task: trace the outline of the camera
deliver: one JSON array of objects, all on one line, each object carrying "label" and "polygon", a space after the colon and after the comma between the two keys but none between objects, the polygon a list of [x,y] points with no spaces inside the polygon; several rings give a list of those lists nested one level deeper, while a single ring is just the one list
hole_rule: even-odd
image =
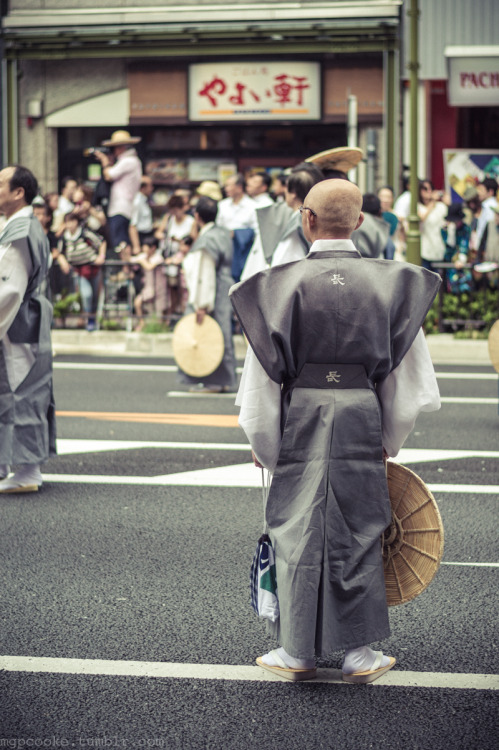
[{"label": "camera", "polygon": [[90,147],[83,150],[83,155],[86,157],[91,157],[98,151],[105,154],[109,154],[111,150],[107,147],[101,146],[97,146],[99,147]]}]

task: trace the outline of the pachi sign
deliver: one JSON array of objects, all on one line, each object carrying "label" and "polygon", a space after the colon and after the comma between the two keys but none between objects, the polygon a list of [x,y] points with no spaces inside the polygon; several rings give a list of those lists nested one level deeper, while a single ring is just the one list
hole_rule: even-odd
[{"label": "pachi sign", "polygon": [[320,64],[311,62],[258,62],[193,64],[189,66],[189,119],[194,121],[275,120],[304,120],[321,119],[321,101]]},{"label": "pachi sign", "polygon": [[446,49],[446,54],[448,61],[448,98],[450,106],[499,106],[499,47],[497,55],[487,56],[467,54],[459,56],[457,47],[455,56]]}]

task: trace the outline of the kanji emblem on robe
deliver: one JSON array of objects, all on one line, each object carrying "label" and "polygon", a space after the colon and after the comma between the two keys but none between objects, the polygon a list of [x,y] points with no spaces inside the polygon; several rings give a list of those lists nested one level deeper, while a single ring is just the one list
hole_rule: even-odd
[{"label": "kanji emblem on robe", "polygon": [[336,371],[330,371],[326,377],[327,381],[330,382],[338,383],[340,382],[341,374]]},{"label": "kanji emblem on robe", "polygon": [[339,274],[334,274],[331,278],[330,280],[336,285],[336,284],[345,285],[344,278]]}]

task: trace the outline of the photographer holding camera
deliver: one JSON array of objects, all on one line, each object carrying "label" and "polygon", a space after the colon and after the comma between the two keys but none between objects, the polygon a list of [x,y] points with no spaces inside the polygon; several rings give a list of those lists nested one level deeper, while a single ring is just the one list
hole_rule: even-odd
[{"label": "photographer holding camera", "polygon": [[110,199],[107,213],[108,219],[107,224],[111,246],[120,256],[122,260],[129,261],[131,253],[129,231],[133,201],[140,188],[142,173],[142,165],[133,146],[141,141],[141,137],[132,137],[127,131],[119,130],[112,133],[110,140],[103,141],[101,145],[110,149],[111,154],[95,149],[94,154],[102,166],[104,179],[111,183]]}]

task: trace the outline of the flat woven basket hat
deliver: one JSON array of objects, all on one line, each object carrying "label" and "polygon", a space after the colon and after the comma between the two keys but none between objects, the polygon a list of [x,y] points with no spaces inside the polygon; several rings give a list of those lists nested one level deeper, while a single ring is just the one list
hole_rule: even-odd
[{"label": "flat woven basket hat", "polygon": [[388,607],[409,602],[427,588],[437,572],[443,555],[444,541],[444,531],[439,511],[433,496],[421,478],[406,467],[389,461],[387,465],[387,476],[392,515],[392,521],[382,537],[384,570],[387,601]]},{"label": "flat woven basket hat", "polygon": [[175,326],[172,337],[173,356],[180,369],[188,375],[195,377],[206,377],[215,371],[222,361],[224,353],[224,342],[223,333],[217,322],[207,314],[201,324],[196,323],[196,314],[192,313],[185,316]]},{"label": "flat woven basket hat", "polygon": [[488,338],[488,343],[489,355],[494,368],[499,373],[499,319],[493,325],[490,330]]},{"label": "flat woven basket hat", "polygon": [[322,169],[332,169],[340,171],[347,172],[351,169],[356,167],[363,157],[363,151],[357,147],[337,147],[339,148],[330,149],[320,152],[306,159],[305,161],[313,163]]}]

